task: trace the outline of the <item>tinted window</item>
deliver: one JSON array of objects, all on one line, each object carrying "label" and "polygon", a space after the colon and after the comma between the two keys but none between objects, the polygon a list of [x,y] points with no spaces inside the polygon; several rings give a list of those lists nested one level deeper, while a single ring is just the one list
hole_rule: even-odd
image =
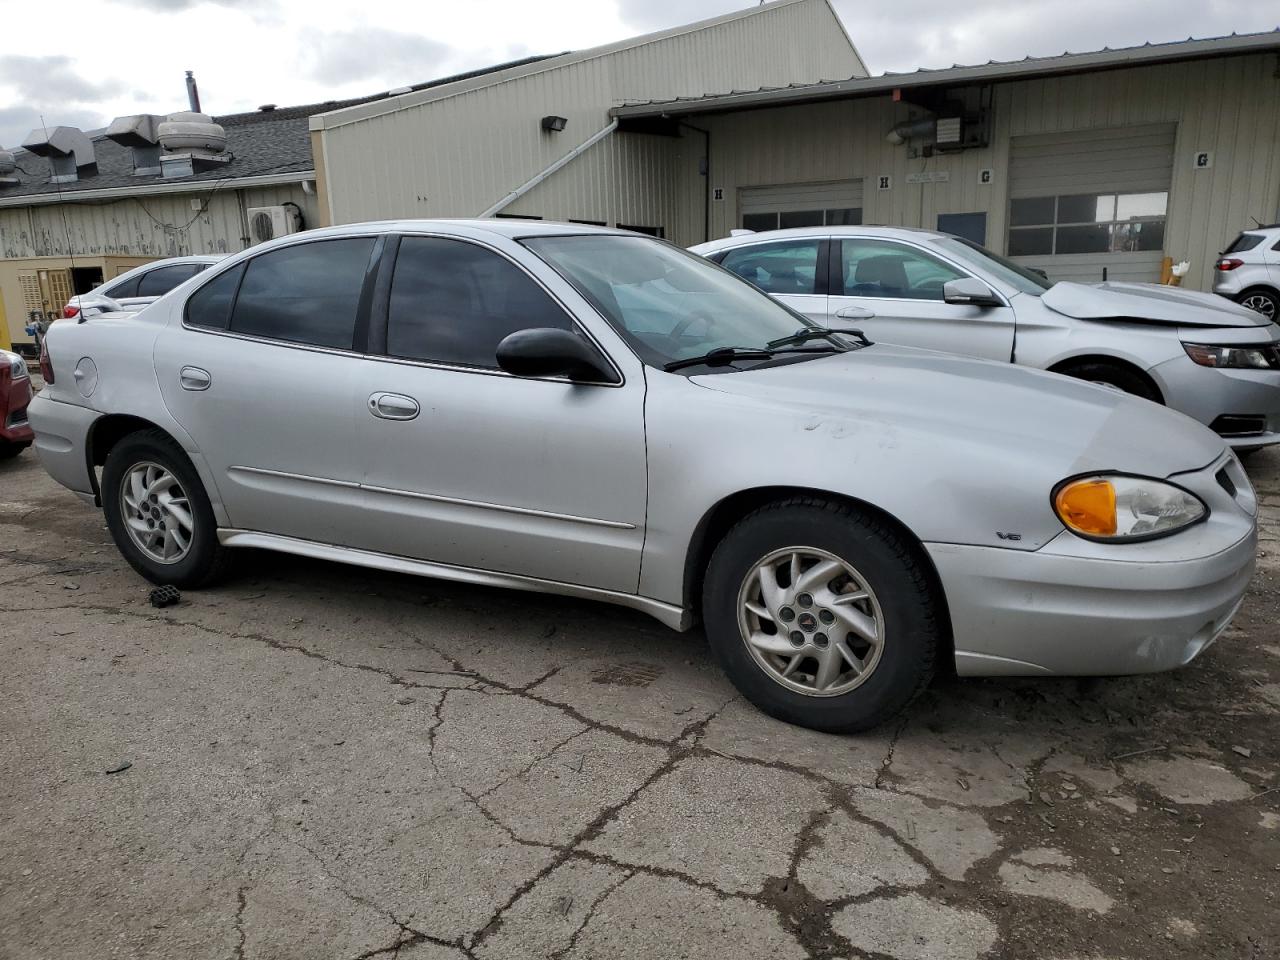
[{"label": "tinted window", "polygon": [[230,328],[235,332],[305,344],[345,349],[352,349],[360,296],[375,238],[364,237],[306,243],[266,253],[249,261],[234,309]]},{"label": "tinted window", "polygon": [[1259,234],[1255,234],[1242,233],[1236,239],[1223,253],[1233,253],[1251,250],[1258,246],[1265,237]]},{"label": "tinted window", "polygon": [[819,239],[807,239],[796,241],[756,245],[729,251],[720,262],[722,266],[767,292],[778,294],[816,294],[816,285]]},{"label": "tinted window", "polygon": [[135,276],[127,280],[114,282],[94,291],[108,297],[118,299],[138,296],[138,288],[141,277]]},{"label": "tinted window", "polygon": [[160,296],[168,292],[181,283],[200,272],[207,265],[190,263],[162,267],[145,273],[139,280],[137,296]]},{"label": "tinted window", "polygon": [[507,259],[476,244],[442,238],[406,237],[401,242],[391,285],[386,350],[390,356],[496,369],[497,345],[510,333],[527,328],[546,327],[574,330],[571,318],[536,282]]},{"label": "tinted window", "polygon": [[186,322],[192,325],[216,329],[226,329],[237,288],[244,271],[244,265],[242,264],[219,275],[193,293],[188,299],[186,309]]},{"label": "tinted window", "polygon": [[1053,224],[1055,217],[1055,197],[1050,197],[1015,199],[1011,201],[1010,218],[1010,225],[1015,226]]},{"label": "tinted window", "polygon": [[945,263],[917,249],[900,244],[875,240],[845,239],[842,243],[842,264],[845,295],[939,301],[943,300],[943,285],[950,280],[963,278],[965,274]]}]

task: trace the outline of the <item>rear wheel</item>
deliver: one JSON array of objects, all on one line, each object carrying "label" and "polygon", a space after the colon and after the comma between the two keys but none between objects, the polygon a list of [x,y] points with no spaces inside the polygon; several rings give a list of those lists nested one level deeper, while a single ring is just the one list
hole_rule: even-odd
[{"label": "rear wheel", "polygon": [[1064,375],[1110,387],[1158,403],[1164,403],[1160,393],[1149,380],[1138,371],[1122,364],[1104,361],[1088,361],[1061,368],[1057,371]]},{"label": "rear wheel", "polygon": [[168,436],[157,430],[146,430],[126,436],[107,454],[102,477],[102,498],[108,527],[120,552],[135,570],[154,583],[196,588],[216,580],[225,571],[229,551],[218,543],[213,512],[200,480],[185,454]]},{"label": "rear wheel", "polygon": [[762,507],[735,525],[716,548],[708,567],[703,600],[705,627],[712,648],[735,687],[762,711],[788,722],[828,732],[851,732],[869,729],[892,718],[923,690],[932,676],[941,633],[938,605],[917,548],[886,523],[849,506],[816,499],[798,498]]},{"label": "rear wheel", "polygon": [[1276,291],[1259,287],[1248,289],[1241,293],[1237,299],[1239,304],[1260,314],[1270,320],[1275,321],[1280,317],[1280,295]]}]

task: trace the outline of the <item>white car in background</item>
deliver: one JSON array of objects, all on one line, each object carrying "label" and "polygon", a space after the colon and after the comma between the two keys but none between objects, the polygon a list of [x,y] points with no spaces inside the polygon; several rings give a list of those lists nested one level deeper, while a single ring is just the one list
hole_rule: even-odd
[{"label": "white car in background", "polygon": [[187,280],[223,259],[226,255],[194,255],[155,260],[128,271],[99,286],[89,293],[73,296],[64,307],[63,319],[83,319],[107,312],[136,312]]},{"label": "white car in background", "polygon": [[1054,282],[969,241],[939,232],[901,228],[828,226],[736,235],[690,248],[758,286],[809,319],[834,328],[858,328],[873,341],[926,348],[1029,366],[1103,384],[1169,406],[1207,425],[1241,452],[1280,442],[1280,329],[1267,317],[1215,295],[1151,284]]},{"label": "white car in background", "polygon": [[1280,321],[1280,224],[1270,224],[1243,231],[1222,254],[1215,264],[1214,292],[1261,314],[1270,321]]}]

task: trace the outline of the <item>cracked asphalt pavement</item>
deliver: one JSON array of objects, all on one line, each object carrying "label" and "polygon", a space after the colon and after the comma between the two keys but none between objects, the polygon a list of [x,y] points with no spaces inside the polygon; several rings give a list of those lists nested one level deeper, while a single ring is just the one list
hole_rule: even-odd
[{"label": "cracked asphalt pavement", "polygon": [[521,958],[876,958],[880,960],[1259,958],[1280,956],[1280,451],[1255,456],[1249,466],[1264,505],[1260,568],[1241,613],[1225,636],[1189,668],[1165,675],[1099,680],[939,680],[895,727],[859,737],[830,737],[777,723],[747,706],[720,675],[699,632],[680,636],[634,612],[583,602],[405,577],[245,551],[232,581],[159,611],[112,545],[100,514],[53,484],[29,452],[0,466],[0,951],[2,958]]}]

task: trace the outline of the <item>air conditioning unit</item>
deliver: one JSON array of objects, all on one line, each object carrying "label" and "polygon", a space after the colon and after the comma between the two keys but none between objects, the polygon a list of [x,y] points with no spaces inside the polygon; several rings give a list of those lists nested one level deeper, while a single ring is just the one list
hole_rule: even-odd
[{"label": "air conditioning unit", "polygon": [[291,205],[276,205],[274,206],[248,208],[247,214],[252,242],[255,244],[301,231],[301,218],[297,208]]}]

